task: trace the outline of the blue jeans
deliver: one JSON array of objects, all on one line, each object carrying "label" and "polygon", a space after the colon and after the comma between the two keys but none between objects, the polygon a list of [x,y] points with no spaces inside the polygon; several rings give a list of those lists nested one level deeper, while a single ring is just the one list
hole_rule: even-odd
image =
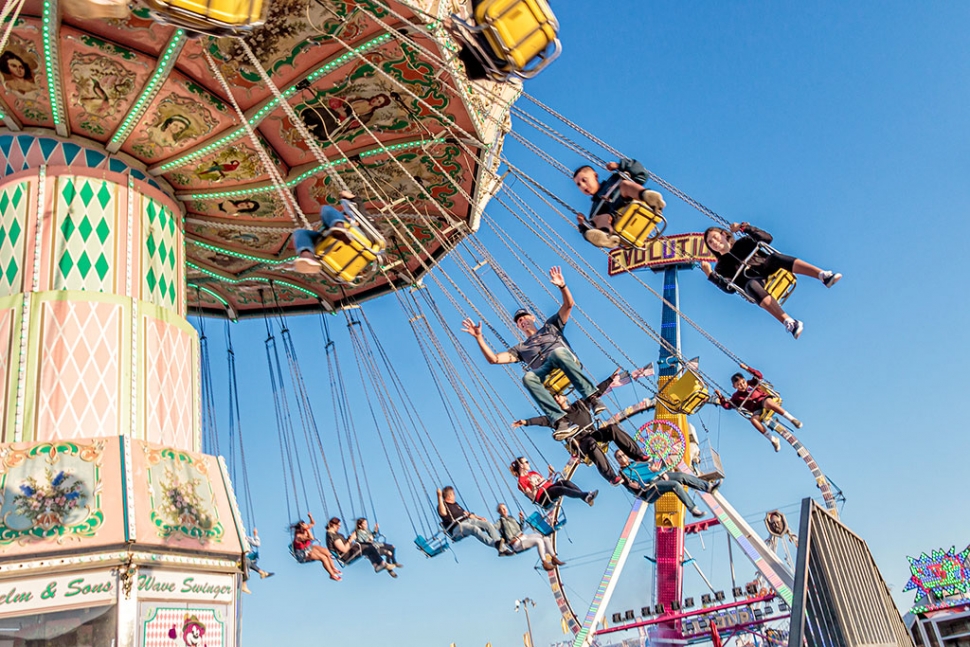
[{"label": "blue jeans", "polygon": [[293,232],[293,242],[297,255],[304,251],[314,252],[317,245],[323,237],[324,232],[339,223],[345,223],[346,219],[344,213],[329,205],[326,205],[321,208],[321,231],[303,229],[299,229]]},{"label": "blue jeans", "polygon": [[684,486],[707,493],[710,489],[709,483],[693,475],[676,471],[666,472],[667,480],[659,479],[653,482],[652,487],[647,487],[644,498],[649,503],[653,503],[665,493],[673,492],[684,505],[690,509],[697,506],[686,490]]},{"label": "blue jeans", "polygon": [[469,536],[473,536],[481,542],[489,546],[495,546],[501,538],[493,524],[487,521],[477,519],[467,518],[455,524],[450,533],[453,538],[460,538]]},{"label": "blue jeans", "polygon": [[582,397],[586,398],[596,392],[596,387],[583,371],[576,356],[566,347],[561,347],[552,351],[546,358],[544,363],[535,369],[526,373],[523,378],[523,383],[546,417],[551,421],[557,421],[566,414],[554,399],[552,395],[543,385],[543,380],[556,368],[561,369]]}]

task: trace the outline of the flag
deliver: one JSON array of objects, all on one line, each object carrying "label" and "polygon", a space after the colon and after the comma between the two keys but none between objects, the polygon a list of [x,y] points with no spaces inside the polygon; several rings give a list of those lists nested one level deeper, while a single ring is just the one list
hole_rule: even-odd
[{"label": "flag", "polygon": [[653,376],[655,372],[652,362],[643,368],[635,369],[629,374],[632,379],[639,379],[648,377]]},{"label": "flag", "polygon": [[524,647],[532,647],[532,644],[530,636],[528,632],[523,634],[523,637]]},{"label": "flag", "polygon": [[561,626],[563,634],[564,634],[568,635],[569,633],[568,625],[565,616],[561,617]]},{"label": "flag", "polygon": [[688,360],[686,363],[687,368],[695,371],[699,370],[699,357],[695,357],[695,358]]},{"label": "flag", "polygon": [[605,395],[615,388],[626,385],[631,383],[632,379],[630,373],[618,369],[613,375],[609,383],[604,387],[600,394],[601,395]]},{"label": "flag", "polygon": [[713,620],[710,624],[711,630],[711,640],[713,644],[713,647],[722,647],[722,640],[717,627]]}]

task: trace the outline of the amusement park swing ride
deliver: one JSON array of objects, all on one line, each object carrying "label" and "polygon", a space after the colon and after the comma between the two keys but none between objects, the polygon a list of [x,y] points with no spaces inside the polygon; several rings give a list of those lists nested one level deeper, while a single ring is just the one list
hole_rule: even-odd
[{"label": "amusement park swing ride", "polygon": [[[188,312],[231,320],[263,316],[288,516],[309,508],[311,490],[345,517],[339,489],[366,509],[367,478],[348,377],[355,370],[378,437],[422,553],[434,558],[458,540],[439,528],[428,500],[442,456],[434,454],[418,401],[396,375],[362,303],[378,297],[397,300],[460,443],[479,457],[463,456],[483,500],[514,492],[497,476],[507,456],[543,453],[531,439],[488,431],[505,425],[512,412],[458,338],[432,290],[463,316],[490,310],[501,324],[488,330],[500,343],[515,327],[502,300],[480,278],[486,265],[517,304],[542,312],[476,234],[484,226],[548,292],[540,269],[520,243],[485,213],[492,199],[660,348],[654,420],[638,430],[640,446],[671,469],[693,470],[695,450],[687,421],[707,400],[714,380],[681,354],[680,321],[686,322],[734,362],[741,359],[680,311],[677,272],[706,257],[702,244],[665,263],[662,294],[633,274],[629,276],[663,303],[660,333],[534,206],[571,223],[574,210],[504,154],[506,135],[567,176],[572,172],[511,125],[515,119],[600,168],[608,162],[515,103],[523,98],[617,160],[624,156],[521,89],[560,53],[557,22],[545,0],[483,0],[468,17],[456,3],[328,0],[150,0],[130,7],[79,0],[7,0],[3,6],[0,105],[3,178],[0,188],[0,357],[3,482],[6,512],[0,527],[0,580],[27,593],[1,614],[30,628],[54,613],[116,645],[169,645],[205,634],[210,644],[239,645],[240,588],[246,575],[247,531],[254,523],[229,325],[229,461],[220,454],[206,326],[189,326]],[[754,565],[766,588],[737,606],[792,600],[793,570],[719,493],[700,495],[715,519],[687,524],[684,506],[669,493],[655,502],[656,609],[651,623],[660,642],[708,636],[700,613],[683,604],[684,536],[720,523]],[[589,610],[572,609],[558,567],[548,571],[550,588],[577,647],[592,641],[649,505],[636,499]],[[319,312],[335,420],[328,434],[321,433],[285,316]],[[614,223],[623,246],[609,254],[610,267],[627,272],[651,249],[676,245],[676,237],[661,238],[668,219],[648,204],[633,199]],[[368,212],[353,212],[345,235],[324,230],[315,249],[322,271],[311,275],[294,271],[293,229],[314,229],[320,207],[339,204],[342,193],[360,197]],[[777,420],[766,421],[808,465],[828,509],[836,514],[836,492],[800,441]],[[585,312],[575,327],[619,366],[635,364]],[[531,527],[555,540],[566,519],[559,503],[529,514]],[[355,362],[341,362],[328,320],[336,314],[346,322]],[[722,226],[727,221],[652,173],[651,181]],[[794,288],[794,276],[778,274],[767,287],[781,302]],[[80,580],[89,583],[84,601],[55,594]],[[751,631],[769,621],[753,612],[735,628]],[[438,265],[446,256],[459,270],[458,281]],[[723,477],[714,453],[708,478]],[[481,80],[469,81],[472,64],[482,67]],[[562,471],[567,479],[580,463],[573,458]],[[719,599],[707,612],[731,609]]]}]

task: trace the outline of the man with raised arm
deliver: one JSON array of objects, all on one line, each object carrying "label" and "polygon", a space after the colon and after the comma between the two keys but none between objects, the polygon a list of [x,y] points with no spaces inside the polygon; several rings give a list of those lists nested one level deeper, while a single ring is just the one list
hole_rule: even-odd
[{"label": "man with raised arm", "polygon": [[484,339],[481,322],[476,324],[469,318],[462,321],[463,331],[475,337],[481,351],[490,364],[507,364],[521,361],[526,367],[523,384],[548,419],[554,422],[556,432],[566,433],[578,427],[567,418],[564,411],[543,384],[546,377],[557,368],[563,372],[581,396],[580,405],[591,407],[595,415],[605,411],[605,407],[596,396],[596,386],[586,374],[562,333],[575,304],[559,267],[552,267],[549,272],[550,282],[561,290],[562,304],[558,311],[538,328],[535,315],[522,308],[513,314],[514,323],[526,336],[525,340],[505,351],[497,353],[492,350]]}]

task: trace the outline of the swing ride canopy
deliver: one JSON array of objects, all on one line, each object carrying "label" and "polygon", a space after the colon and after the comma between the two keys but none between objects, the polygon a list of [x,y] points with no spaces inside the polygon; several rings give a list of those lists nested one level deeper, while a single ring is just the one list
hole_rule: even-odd
[{"label": "swing ride canopy", "polygon": [[[244,39],[277,89],[265,83],[238,39],[202,37],[153,20],[147,9],[137,4],[128,19],[77,19],[51,1],[27,0],[3,55],[0,110],[8,129],[38,135],[46,128],[89,149],[102,149],[127,161],[137,179],[149,179],[181,202],[184,212],[186,278],[189,306],[216,316],[244,317],[263,310],[262,294],[272,281],[276,305],[288,311],[315,310],[370,298],[420,278],[454,243],[477,228],[481,207],[491,190],[509,105],[517,93],[517,85],[469,84],[454,59],[437,17],[454,9],[434,0],[410,3],[358,3],[330,0],[272,2],[264,25],[244,34]],[[353,193],[365,199],[389,245],[381,270],[358,286],[341,286],[322,274],[309,276],[293,272],[291,236],[295,227],[318,224],[320,206],[337,203],[340,184],[332,170]],[[320,147],[315,154],[281,106],[283,96]],[[246,116],[252,135],[239,117],[232,100]]]}]

